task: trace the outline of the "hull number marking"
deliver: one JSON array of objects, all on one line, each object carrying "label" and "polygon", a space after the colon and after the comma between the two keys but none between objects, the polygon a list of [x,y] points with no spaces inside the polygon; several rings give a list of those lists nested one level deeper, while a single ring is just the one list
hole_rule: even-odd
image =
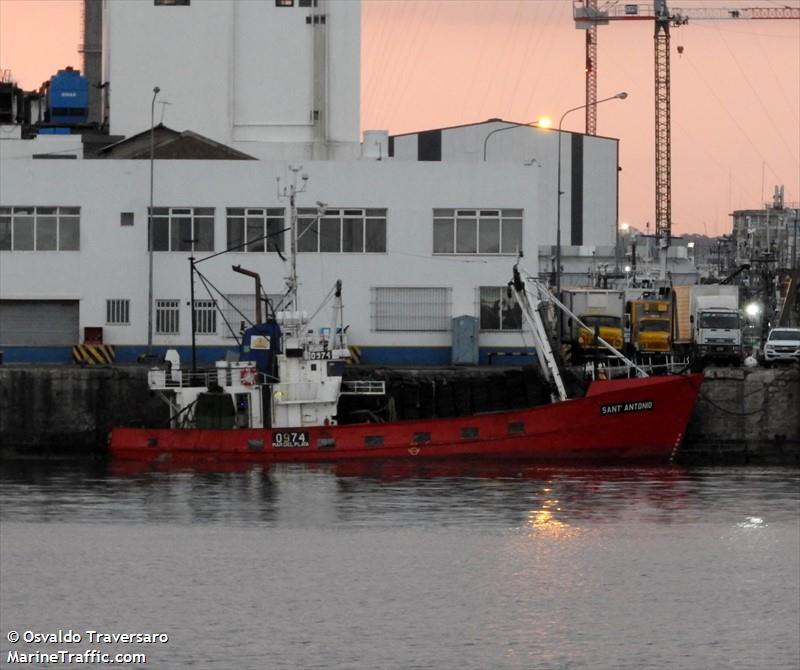
[{"label": "hull number marking", "polygon": [[601,415],[605,416],[631,412],[650,411],[654,410],[654,401],[650,400],[642,400],[629,402],[600,405]]},{"label": "hull number marking", "polygon": [[309,360],[313,361],[324,360],[332,360],[332,352],[329,350],[325,350],[323,351],[313,351],[309,353]]},{"label": "hull number marking", "polygon": [[272,433],[272,446],[275,448],[304,448],[309,446],[309,435],[308,431],[276,431]]}]

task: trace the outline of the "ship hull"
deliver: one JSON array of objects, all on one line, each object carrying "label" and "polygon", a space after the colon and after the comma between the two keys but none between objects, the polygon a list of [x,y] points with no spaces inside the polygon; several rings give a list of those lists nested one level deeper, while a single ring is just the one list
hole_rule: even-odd
[{"label": "ship hull", "polygon": [[182,462],[220,459],[256,462],[335,462],[361,459],[424,458],[442,459],[461,458],[594,462],[669,462],[680,446],[702,383],[702,374],[669,376],[593,382],[584,397],[544,406],[461,417],[328,426],[226,430],[182,429],[114,428],[110,438],[110,452],[113,458],[162,462],[174,459]]}]

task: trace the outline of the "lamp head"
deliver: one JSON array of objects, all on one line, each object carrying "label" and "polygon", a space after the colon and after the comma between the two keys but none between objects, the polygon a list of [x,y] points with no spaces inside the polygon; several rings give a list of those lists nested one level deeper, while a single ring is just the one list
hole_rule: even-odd
[{"label": "lamp head", "polygon": [[156,85],[153,89],[154,94],[158,94],[160,92],[160,88],[157,86]]},{"label": "lamp head", "polygon": [[618,93],[615,97],[619,99],[626,99],[628,96],[627,92],[623,92],[625,91]]}]

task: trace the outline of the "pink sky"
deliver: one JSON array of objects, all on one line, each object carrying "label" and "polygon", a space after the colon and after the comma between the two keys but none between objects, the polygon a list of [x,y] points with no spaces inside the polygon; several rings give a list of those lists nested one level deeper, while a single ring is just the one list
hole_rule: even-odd
[{"label": "pink sky", "polygon": [[[393,133],[468,123],[496,117],[530,122],[546,114],[557,121],[564,111],[584,103],[584,33],[573,28],[571,0],[368,0],[363,7],[362,58],[362,129],[387,129]],[[672,203],[674,232],[729,233],[729,211],[760,207],[777,183],[785,186],[787,202],[800,202],[800,21],[697,21],[672,30]],[[642,229],[654,219],[654,159],[653,26],[650,22],[616,23],[598,28],[598,99],[627,90],[628,100],[607,102],[598,108],[598,134],[621,138],[620,219]],[[35,88],[66,64],[81,68],[80,0],[0,0],[0,69],[9,70],[24,89]],[[675,0],[674,7],[707,7],[800,6],[800,1]],[[582,110],[566,117],[564,128],[583,131]]]}]

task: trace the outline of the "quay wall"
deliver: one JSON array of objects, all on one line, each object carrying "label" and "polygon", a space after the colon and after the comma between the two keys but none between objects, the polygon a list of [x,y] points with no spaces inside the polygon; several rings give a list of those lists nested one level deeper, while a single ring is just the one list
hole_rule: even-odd
[{"label": "quay wall", "polygon": [[790,367],[760,368],[708,368],[695,411],[677,460],[685,464],[777,464],[800,465],[800,368],[796,365]]},{"label": "quay wall", "polygon": [[[154,425],[167,419],[166,404],[147,389],[146,366],[82,367],[72,366],[7,366],[0,366],[0,447],[4,453],[27,456],[81,454],[105,454],[108,432],[115,425]],[[686,465],[738,464],[775,464],[800,465],[800,367],[787,368],[709,368],[696,409],[677,460]],[[419,369],[406,373],[417,377],[435,373]],[[435,376],[448,375],[448,370],[436,369]],[[450,371],[453,376],[463,375],[465,370]],[[474,368],[469,374],[480,374]]]},{"label": "quay wall", "polygon": [[0,366],[0,445],[5,453],[9,451],[22,455],[57,455],[93,453],[101,454],[105,452],[108,434],[113,425],[144,425],[167,415],[164,403],[150,393],[147,387],[147,368],[143,366],[86,367],[70,366],[25,366]]}]

